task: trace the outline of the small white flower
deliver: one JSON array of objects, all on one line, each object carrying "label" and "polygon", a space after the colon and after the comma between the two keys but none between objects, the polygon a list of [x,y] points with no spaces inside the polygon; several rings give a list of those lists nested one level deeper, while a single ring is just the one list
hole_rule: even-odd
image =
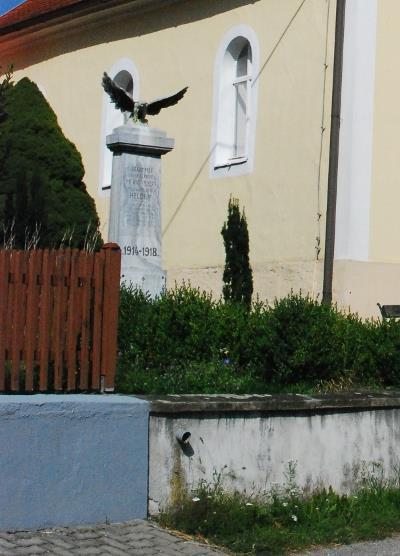
[{"label": "small white flower", "polygon": [[253,504],[249,502],[248,503],[247,501],[246,506],[253,506]]},{"label": "small white flower", "polygon": [[354,497],[354,499],[358,499],[358,496],[354,495],[353,499]]},{"label": "small white flower", "polygon": [[297,516],[293,514],[291,517],[291,519],[295,522],[299,521],[298,520]]},{"label": "small white flower", "polygon": [[200,501],[200,498],[196,496],[192,498],[193,503],[194,502],[196,502]]},{"label": "small white flower", "polygon": [[288,503],[287,502],[283,502],[282,506],[283,504],[283,507],[287,507],[288,505]]}]

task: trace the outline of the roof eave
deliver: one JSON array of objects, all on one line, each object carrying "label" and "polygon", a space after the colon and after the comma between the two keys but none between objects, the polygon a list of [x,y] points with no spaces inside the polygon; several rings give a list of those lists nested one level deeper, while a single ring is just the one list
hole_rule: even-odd
[{"label": "roof eave", "polygon": [[157,7],[157,5],[166,4],[165,0],[86,0],[85,2],[81,2],[72,5],[57,9],[53,11],[26,19],[2,28],[0,26],[0,37],[4,37],[8,35],[15,35],[25,31],[33,30],[49,24],[55,24],[71,19],[71,16],[83,16],[101,12],[116,8],[122,8],[127,5],[141,9],[145,7]]}]

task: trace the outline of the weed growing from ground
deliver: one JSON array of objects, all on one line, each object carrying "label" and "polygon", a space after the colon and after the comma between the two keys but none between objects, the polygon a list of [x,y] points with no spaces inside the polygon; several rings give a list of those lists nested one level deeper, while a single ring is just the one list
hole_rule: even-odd
[{"label": "weed growing from ground", "polygon": [[333,543],[345,544],[357,541],[382,538],[400,529],[400,487],[399,476],[391,480],[384,480],[382,468],[377,464],[361,472],[358,486],[352,494],[342,495],[335,493],[332,489],[322,490],[306,497],[295,484],[294,477],[295,467],[291,462],[286,475],[287,484],[282,487],[276,486],[266,493],[250,496],[241,493],[224,491],[220,480],[215,481],[212,485],[202,484],[173,507],[161,514],[159,521],[163,525],[207,540],[217,545],[225,547],[237,554],[277,556],[292,550]]}]

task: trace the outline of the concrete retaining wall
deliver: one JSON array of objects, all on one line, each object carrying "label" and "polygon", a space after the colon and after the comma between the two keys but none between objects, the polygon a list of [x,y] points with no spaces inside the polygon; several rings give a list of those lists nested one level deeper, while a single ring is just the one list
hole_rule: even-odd
[{"label": "concrete retaining wall", "polygon": [[1,395],[0,403],[0,530],[11,530],[98,523],[109,521],[113,522],[145,517],[147,513],[148,442],[148,403],[142,400],[119,396],[79,395],[55,395],[9,396]]},{"label": "concrete retaining wall", "polygon": [[[274,483],[285,484],[289,461],[296,467],[296,483],[306,491],[332,485],[338,492],[346,492],[353,489],[361,475],[373,463],[377,463],[387,477],[393,474],[400,461],[400,397],[392,394],[368,395],[353,394],[313,398],[305,396],[172,396],[151,400],[150,441],[149,511],[154,514],[178,497],[183,490],[192,490],[202,481],[212,483],[219,475],[225,488],[257,493],[270,488]],[[192,433],[187,443],[179,443],[176,437],[186,431]]]}]

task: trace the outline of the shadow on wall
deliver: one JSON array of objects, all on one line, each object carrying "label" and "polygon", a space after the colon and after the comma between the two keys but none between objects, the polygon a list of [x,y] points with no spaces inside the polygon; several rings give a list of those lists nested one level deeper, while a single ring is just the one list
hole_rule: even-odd
[{"label": "shadow on wall", "polygon": [[[157,5],[157,17],[154,17],[154,11],[148,8],[140,10],[135,6],[122,4],[118,9],[114,9],[104,16],[101,21],[95,21],[92,16],[74,17],[67,37],[59,31],[59,25],[57,29],[57,37],[52,34],[46,38],[42,36],[34,48],[25,49],[21,48],[21,40],[18,41],[18,48],[19,52],[23,51],[23,55],[15,54],[12,59],[16,70],[23,69],[30,66],[64,54],[105,43],[146,35],[168,28],[181,26],[202,19],[206,19],[236,8],[257,3],[261,0],[220,0],[206,3],[202,0],[187,0],[183,2],[177,2],[161,8]],[[82,27],[90,25],[91,18],[96,29],[82,34]],[[32,39],[28,38],[30,44]]]}]

